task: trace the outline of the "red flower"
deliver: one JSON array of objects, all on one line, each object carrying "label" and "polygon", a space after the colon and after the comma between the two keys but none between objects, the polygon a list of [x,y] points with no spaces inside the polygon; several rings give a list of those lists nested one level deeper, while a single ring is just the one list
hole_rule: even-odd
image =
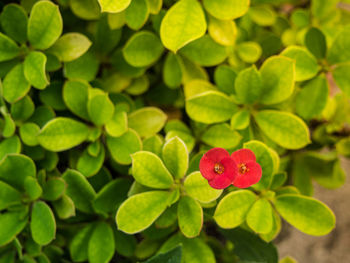
[{"label": "red flower", "polygon": [[216,189],[223,189],[227,187],[232,184],[238,174],[237,165],[226,150],[221,148],[213,148],[203,155],[203,157],[201,158],[199,166],[201,174],[207,179],[210,186]]},{"label": "red flower", "polygon": [[241,149],[239,150],[234,152],[231,156],[235,163],[238,171],[238,175],[235,179],[232,184],[237,187],[242,188],[246,188],[254,184],[258,183],[261,178],[262,174],[262,170],[260,165],[256,162],[256,158],[254,154],[251,150],[247,149]]}]

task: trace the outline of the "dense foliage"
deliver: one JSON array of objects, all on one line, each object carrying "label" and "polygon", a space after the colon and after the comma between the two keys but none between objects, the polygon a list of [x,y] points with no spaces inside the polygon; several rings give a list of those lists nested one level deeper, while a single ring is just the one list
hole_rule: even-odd
[{"label": "dense foliage", "polygon": [[[110,262],[187,263],[278,262],[278,253],[273,242],[281,230],[281,218],[308,235],[327,235],[335,226],[335,216],[325,204],[313,198],[313,182],[330,189],[341,187],[346,178],[338,157],[350,157],[350,0],[344,0],[110,0],[0,1],[0,76],[1,80],[0,113],[0,262],[80,262],[101,263]],[[199,171],[199,162],[205,152],[214,147],[224,148],[230,153],[243,148],[251,150],[257,158],[253,165],[262,169],[261,181],[248,188],[242,189],[232,186],[224,189],[213,189]]]}]

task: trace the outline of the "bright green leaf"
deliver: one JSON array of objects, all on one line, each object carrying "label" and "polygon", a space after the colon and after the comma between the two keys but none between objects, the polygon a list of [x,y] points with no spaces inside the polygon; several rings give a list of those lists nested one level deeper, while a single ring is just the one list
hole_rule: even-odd
[{"label": "bright green leaf", "polygon": [[225,121],[231,118],[236,110],[236,107],[232,100],[224,94],[219,92],[213,91],[208,91],[189,98],[186,101],[186,111],[189,116],[195,121],[202,122],[208,124],[216,123]]},{"label": "bright green leaf", "polygon": [[296,116],[290,113],[271,110],[265,110],[259,112],[255,117],[259,127],[270,139],[286,149],[299,149],[305,146],[310,143],[310,136],[308,128],[302,120]]},{"label": "bright green leaf", "polygon": [[224,190],[221,190],[215,189],[210,186],[209,185],[207,180],[202,176],[200,172],[193,172],[186,177],[184,182],[184,186],[187,194],[192,197],[201,202],[202,203],[209,203],[219,198],[223,191]]},{"label": "bright green leaf", "polygon": [[23,64],[19,64],[14,67],[11,70],[5,77],[2,84],[3,94],[4,99],[10,103],[14,103],[22,98],[28,93],[30,89],[30,85],[27,81],[24,74],[24,68]]},{"label": "bright green leaf", "polygon": [[335,226],[335,217],[333,213],[326,205],[319,201],[315,199],[308,197],[292,194],[285,194],[277,197],[275,204],[277,210],[285,220],[301,231],[307,234],[317,236],[325,235],[329,233]]},{"label": "bright green leaf", "polygon": [[33,86],[38,89],[45,89],[45,88],[49,83],[46,76],[45,69],[47,57],[42,53],[33,51],[35,52],[28,53],[30,54],[25,58],[24,65],[24,74],[28,82]]},{"label": "bright green leaf", "polygon": [[41,245],[46,245],[50,243],[55,237],[56,233],[56,223],[54,215],[50,208],[46,203],[40,201],[34,203],[32,208],[30,228],[33,239],[35,242]]},{"label": "bright green leaf", "polygon": [[124,10],[130,5],[131,1],[132,0],[98,0],[99,3],[101,7],[101,11],[103,12],[114,13],[118,13]]},{"label": "bright green leaf", "polygon": [[164,211],[168,205],[168,200],[171,195],[169,192],[161,191],[151,191],[149,192],[141,193],[133,196],[126,200],[120,207],[117,213],[116,218],[118,229],[126,233],[130,234],[137,233],[149,227]]},{"label": "bright green leaf", "polygon": [[61,34],[63,29],[63,23],[61,15],[58,6],[49,1],[38,1],[32,8],[28,23],[28,38],[33,47],[43,50],[48,48],[54,44]]},{"label": "bright green leaf", "polygon": [[294,89],[295,71],[295,64],[293,60],[282,56],[274,56],[267,59],[264,63],[260,69],[260,71],[263,83],[263,90],[261,100],[262,103],[269,105],[278,103],[284,101],[292,95]]},{"label": "bright green leaf", "polygon": [[250,2],[249,0],[204,0],[203,4],[208,13],[217,18],[223,20],[230,20],[243,16],[248,10]]},{"label": "bright green leaf", "polygon": [[247,214],[252,206],[255,202],[257,198],[254,193],[248,190],[238,190],[240,191],[235,191],[228,194],[219,202],[216,209],[214,214],[214,218],[218,225],[223,228],[234,228],[238,226],[244,222],[246,218]]},{"label": "bright green leaf", "polygon": [[178,212],[178,218],[179,226],[181,231],[186,237],[191,238],[198,236],[202,228],[203,224],[203,212],[202,208],[198,202],[192,198],[188,196],[185,196],[180,199],[177,212]]},{"label": "bright green leaf", "polygon": [[55,44],[49,49],[49,52],[55,55],[60,61],[67,62],[74,60],[82,56],[90,47],[92,43],[85,35],[78,33],[68,33],[66,34],[65,34],[57,40]]},{"label": "bright green leaf", "polygon": [[273,214],[272,216],[273,211],[271,205],[267,200],[262,198],[256,201],[249,211],[247,215],[247,223],[250,228],[255,232],[264,234],[268,233],[272,230],[273,224]]},{"label": "bright green leaf", "polygon": [[180,48],[204,35],[207,28],[205,17],[201,6],[197,0],[180,0],[169,9],[163,19],[161,23],[160,34],[163,45],[167,48],[176,53]]},{"label": "bright green leaf", "polygon": [[132,160],[131,159],[131,154],[141,150],[142,148],[142,142],[139,136],[134,130],[130,129],[122,135],[118,137],[107,136],[107,146],[111,154],[113,159],[117,162],[121,164],[130,164]]},{"label": "bright green leaf", "polygon": [[188,152],[187,148],[185,144],[181,139],[177,137],[174,137],[165,142],[162,151],[162,156],[165,165],[173,176],[176,178],[180,178],[184,177],[187,171],[188,167]]},{"label": "bright green leaf", "polygon": [[173,183],[173,178],[159,157],[153,153],[144,151],[140,151],[132,155],[132,174],[137,182],[146,186],[159,189],[166,189],[170,188]]},{"label": "bright green leaf", "polygon": [[115,247],[113,231],[110,225],[104,222],[100,222],[94,229],[89,241],[88,250],[88,258],[90,263],[109,263],[113,256],[115,251]]},{"label": "bright green leaf", "polygon": [[38,136],[38,140],[42,147],[51,151],[57,152],[66,150],[74,147],[80,144],[88,138],[89,132],[89,128],[84,124],[75,120],[69,118],[63,117],[59,117],[50,121],[43,127]]}]

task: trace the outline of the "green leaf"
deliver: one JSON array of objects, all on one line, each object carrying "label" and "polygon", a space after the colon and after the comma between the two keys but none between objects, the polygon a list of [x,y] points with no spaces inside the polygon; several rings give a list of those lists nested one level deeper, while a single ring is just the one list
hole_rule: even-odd
[{"label": "green leaf", "polygon": [[128,129],[128,121],[126,112],[120,107],[116,107],[114,111],[114,113],[111,119],[106,123],[105,127],[106,131],[110,136],[114,137],[118,137],[124,134]]},{"label": "green leaf", "polygon": [[122,31],[118,29],[113,30],[109,27],[107,15],[103,15],[99,21],[97,22],[95,34],[94,39],[94,51],[100,56],[109,54],[118,44],[121,39],[122,33]]},{"label": "green leaf", "polygon": [[36,178],[27,176],[29,177],[26,177],[24,183],[24,187],[26,195],[30,201],[37,200],[42,194],[42,189],[38,182]]},{"label": "green leaf", "polygon": [[295,105],[296,109],[296,113],[304,119],[309,120],[320,115],[322,113],[326,106],[329,94],[328,82],[325,76],[322,74],[311,80],[306,84],[296,96]]},{"label": "green leaf", "polygon": [[44,90],[39,93],[39,96],[41,101],[44,105],[52,107],[55,110],[65,110],[67,109],[64,103],[62,96],[62,89],[63,83],[58,81],[54,81],[49,85]]},{"label": "green leaf", "polygon": [[18,154],[11,154],[5,156],[0,163],[0,180],[10,185],[18,190],[23,191],[24,187],[25,180],[27,177],[31,177],[35,178],[36,172],[36,168],[34,162],[28,157],[24,155]]},{"label": "green leaf", "polygon": [[146,0],[139,0],[137,1],[132,1],[131,3],[125,11],[125,21],[129,28],[130,28],[136,31],[140,29],[147,21],[149,14],[149,8]]},{"label": "green leaf", "polygon": [[99,153],[96,157],[92,156],[89,154],[87,149],[85,150],[79,159],[77,163],[77,170],[81,172],[84,176],[89,177],[90,177],[98,173],[98,172],[101,168],[104,162],[105,158],[105,152],[104,147],[101,147]]},{"label": "green leaf", "polygon": [[27,14],[23,7],[17,4],[7,4],[3,9],[0,17],[0,21],[2,29],[3,29],[7,36],[8,36],[12,39],[20,43],[22,43],[26,42],[27,38],[27,29],[28,19]]},{"label": "green leaf", "polygon": [[11,39],[2,33],[0,33],[0,62],[5,61],[11,60],[12,59],[19,55],[20,51],[20,50],[16,43]]},{"label": "green leaf", "polygon": [[192,198],[188,196],[183,196],[180,200],[178,206],[178,217],[179,227],[181,231],[186,237],[191,238],[198,236],[202,228],[203,224],[203,212],[202,208],[198,202]]},{"label": "green leaf", "polygon": [[350,64],[341,64],[343,65],[338,65],[332,72],[334,79],[338,87],[348,96],[350,96],[350,78],[349,74]]},{"label": "green leaf", "polygon": [[335,217],[333,213],[326,205],[319,201],[315,199],[308,197],[292,194],[287,194],[285,195],[281,195],[276,198],[275,206],[277,210],[286,221],[301,231],[307,234],[317,236],[325,235],[329,233],[335,226]]},{"label": "green leaf", "polygon": [[169,9],[163,19],[161,23],[160,32],[160,36],[164,46],[172,51],[176,53],[176,51],[183,47],[187,44],[203,36],[207,28],[205,17],[201,6],[197,0],[180,0]]},{"label": "green leaf", "polygon": [[34,104],[32,100],[29,96],[26,96],[11,105],[11,115],[15,121],[24,121],[26,120],[33,114],[34,110]]},{"label": "green leaf", "polygon": [[88,258],[90,263],[106,263],[110,262],[114,254],[115,250],[115,245],[113,231],[110,225],[104,222],[99,222],[93,231],[92,235],[89,241],[88,250]]},{"label": "green leaf", "polygon": [[21,203],[21,196],[20,192],[15,189],[9,185],[1,181],[0,182],[0,211],[14,204],[18,204]]},{"label": "green leaf", "polygon": [[137,182],[146,186],[159,189],[166,189],[170,188],[173,183],[173,178],[159,157],[153,153],[144,151],[140,151],[132,155],[132,174]]},{"label": "green leaf", "polygon": [[8,212],[1,214],[0,215],[0,225],[2,226],[0,229],[0,246],[3,246],[11,242],[16,236],[18,234],[22,231],[27,224],[28,220],[28,219],[27,215],[24,215],[22,211],[18,212]]},{"label": "green leaf", "polygon": [[100,16],[101,11],[97,0],[70,0],[69,3],[73,13],[78,17],[87,20],[97,20]]},{"label": "green leaf", "polygon": [[326,56],[327,48],[326,38],[325,36],[320,29],[313,27],[309,29],[305,35],[304,41],[305,45],[310,52],[318,59],[322,59]]},{"label": "green leaf", "polygon": [[112,102],[109,98],[107,93],[101,93],[103,94],[94,95],[90,98],[89,98],[87,106],[89,116],[91,120],[95,125],[100,126],[101,126],[108,122],[112,117],[114,113],[114,106]]},{"label": "green leaf", "polygon": [[214,215],[214,219],[218,225],[222,228],[234,228],[238,226],[244,222],[246,218],[247,214],[252,206],[255,202],[257,198],[255,194],[248,190],[240,190],[229,193],[225,196],[219,203],[216,208]]},{"label": "green leaf", "polygon": [[23,64],[19,64],[14,67],[11,70],[5,77],[3,81],[2,90],[3,88],[3,96],[6,101],[10,103],[14,103],[22,98],[28,93],[30,89],[30,85],[27,81],[24,74],[24,68]]},{"label": "green leaf", "polygon": [[210,83],[209,81],[201,79],[193,79],[195,80],[191,80],[185,83],[184,88],[184,92],[185,98],[190,98],[196,95],[198,95],[207,91],[216,91],[216,90],[215,86]]},{"label": "green leaf", "polygon": [[262,53],[262,49],[258,43],[251,41],[247,41],[249,42],[244,42],[237,45],[237,53],[238,55],[244,62],[249,63],[251,64],[256,62],[260,57]]},{"label": "green leaf", "polygon": [[157,134],[151,137],[146,138],[143,142],[143,150],[146,151],[151,152],[161,157],[164,140],[161,136]]},{"label": "green leaf", "polygon": [[310,79],[312,79],[318,73],[319,67],[315,58],[312,54],[308,52],[305,48],[296,46],[288,46],[281,54],[281,55],[292,59],[295,61],[295,81],[304,81]]},{"label": "green leaf", "polygon": [[208,13],[217,18],[223,20],[230,20],[243,16],[248,10],[250,2],[249,0],[204,0],[203,3],[205,8]]},{"label": "green leaf", "polygon": [[263,90],[263,85],[261,76],[260,72],[256,69],[255,65],[254,65],[249,68],[243,70],[237,75],[234,86],[235,88],[238,100],[243,103],[251,104],[255,102],[262,96]]},{"label": "green leaf", "polygon": [[82,118],[86,120],[89,120],[89,115],[87,109],[88,98],[88,94],[90,86],[88,82],[77,80],[70,80],[65,83],[65,84],[63,88],[63,99],[66,105],[73,113]]},{"label": "green leaf", "polygon": [[308,128],[302,120],[296,116],[290,113],[271,110],[264,110],[255,115],[255,119],[258,125],[265,135],[275,142],[279,145],[287,149],[299,149],[305,146],[310,143],[310,136]]},{"label": "green leaf", "polygon": [[153,33],[148,31],[141,31],[136,33],[131,37],[130,37],[128,41],[125,45],[123,49],[123,55],[126,61],[131,65],[135,67],[142,67],[149,66],[154,63],[159,59],[162,54],[164,49],[161,42],[157,36]]},{"label": "green leaf", "polygon": [[56,213],[60,219],[66,219],[75,216],[75,207],[74,203],[71,198],[66,195],[63,195],[60,199],[55,201],[52,203],[54,208],[55,208]]},{"label": "green leaf", "polygon": [[141,150],[142,148],[142,142],[139,136],[134,130],[130,129],[127,132],[122,135],[118,137],[115,137],[107,136],[107,146],[111,154],[113,159],[117,162],[121,164],[130,164],[132,160],[131,157],[132,154]]},{"label": "green leaf", "polygon": [[92,202],[95,198],[96,194],[94,190],[90,184],[84,176],[80,173],[74,170],[68,169],[63,175],[62,177],[67,184],[66,194],[72,199],[77,209],[83,212],[88,213],[92,213],[93,211]]},{"label": "green leaf", "polygon": [[190,118],[196,121],[208,124],[216,123],[225,121],[230,119],[236,110],[237,109],[235,105],[231,99],[222,93],[215,91],[208,91],[189,98],[186,101],[186,111]]},{"label": "green leaf", "polygon": [[93,203],[95,210],[101,212],[106,213],[115,212],[117,207],[126,199],[127,195],[127,193],[131,185],[130,181],[123,179],[119,178],[112,181],[107,184],[100,190],[96,196],[96,198]]},{"label": "green leaf", "polygon": [[56,223],[54,215],[50,208],[46,203],[40,201],[34,203],[32,208],[31,219],[30,227],[32,235],[34,241],[40,245],[46,245],[50,243],[55,237],[56,233]]},{"label": "green leaf", "polygon": [[55,178],[50,178],[43,186],[43,193],[42,198],[46,200],[53,201],[54,201],[62,197],[66,190],[66,188],[67,186],[65,181],[59,177]]},{"label": "green leaf", "polygon": [[33,51],[26,56],[24,63],[24,74],[28,82],[33,86],[38,89],[43,90],[49,83],[46,76],[45,69],[47,57],[42,53],[40,52]]},{"label": "green leaf", "polygon": [[249,8],[249,15],[252,20],[257,24],[261,26],[271,26],[274,24],[275,24],[277,16],[275,10],[268,6],[254,6]]},{"label": "green leaf", "polygon": [[229,125],[227,124],[217,124],[208,128],[203,134],[201,138],[202,141],[207,144],[214,147],[218,147],[225,148],[227,149],[236,147],[242,139],[241,135],[237,132],[231,129]]},{"label": "green leaf", "polygon": [[28,38],[31,45],[37,49],[43,50],[48,48],[54,44],[61,34],[63,29],[63,23],[61,15],[58,6],[49,1],[45,1],[36,2],[32,8],[28,23]]},{"label": "green leaf", "polygon": [[115,245],[117,253],[123,256],[127,257],[131,257],[134,255],[137,242],[135,237],[131,235],[128,235],[120,231],[116,230],[114,232]]},{"label": "green leaf", "polygon": [[66,33],[55,42],[55,44],[47,51],[55,55],[60,61],[67,62],[74,60],[82,56],[90,47],[92,43],[85,35],[78,33]]},{"label": "green leaf", "polygon": [[207,180],[202,176],[200,172],[193,172],[186,177],[184,182],[184,186],[187,194],[202,203],[209,203],[219,198],[223,191],[224,190],[221,190],[215,189],[210,186],[209,185]]},{"label": "green leaf", "polygon": [[120,207],[117,213],[116,218],[118,229],[126,233],[131,234],[137,233],[149,227],[164,211],[168,205],[171,194],[170,192],[160,191],[151,191],[149,192],[137,194],[131,197],[124,202]]},{"label": "green leaf", "polygon": [[216,262],[214,254],[210,247],[200,238],[192,238],[190,239],[185,237],[180,233],[178,233],[169,238],[163,245],[159,251],[161,253],[167,252],[178,246],[182,243],[183,253],[182,262],[199,263],[214,263]]},{"label": "green leaf", "polygon": [[88,51],[85,54],[78,58],[72,61],[64,63],[64,74],[67,78],[72,79],[80,79],[88,81],[90,81],[94,80],[98,72],[99,66],[99,61],[93,52]]},{"label": "green leaf", "polygon": [[152,14],[157,14],[161,11],[163,3],[163,0],[148,0],[146,1],[149,8],[149,12]]},{"label": "green leaf", "polygon": [[172,88],[176,88],[180,86],[181,84],[182,78],[182,74],[180,62],[179,60],[180,58],[176,55],[170,52],[169,52],[166,57],[164,64],[163,71],[163,78],[164,82],[168,87]]},{"label": "green leaf", "polygon": [[234,244],[234,252],[239,258],[241,262],[255,262],[278,263],[278,253],[276,248],[272,242],[268,243],[262,240],[256,235],[240,228],[229,230],[224,230],[220,231],[224,236]]},{"label": "green leaf", "polygon": [[232,67],[225,65],[221,65],[215,68],[214,77],[215,82],[218,87],[219,90],[228,94],[234,94],[235,92],[235,81],[237,74]]},{"label": "green leaf", "polygon": [[162,151],[162,156],[165,165],[173,176],[176,178],[180,178],[184,177],[187,171],[188,167],[188,154],[189,154],[186,146],[184,142],[178,137],[174,137],[165,142]]},{"label": "green leaf", "polygon": [[350,26],[346,26],[343,30],[338,33],[331,46],[328,53],[327,57],[328,61],[332,64],[347,62],[350,60],[350,50],[347,48],[350,44]]},{"label": "green leaf", "polygon": [[131,113],[128,117],[128,121],[129,127],[133,129],[142,137],[149,137],[159,132],[163,127],[167,118],[167,116],[164,112],[157,108],[153,107],[145,107]]},{"label": "green leaf", "polygon": [[19,132],[21,138],[24,144],[28,145],[29,146],[35,146],[39,144],[37,138],[37,136],[40,130],[40,128],[37,124],[29,122],[27,122],[20,127]]},{"label": "green leaf", "polygon": [[247,110],[241,110],[233,115],[231,120],[230,123],[232,129],[237,130],[243,130],[245,129],[249,126],[250,122],[250,112]]},{"label": "green leaf", "polygon": [[0,162],[6,155],[11,154],[19,154],[21,150],[21,143],[17,135],[14,136],[10,137],[11,138],[3,139],[0,143]]},{"label": "green leaf", "polygon": [[260,190],[269,188],[275,168],[276,168],[274,162],[273,157],[269,148],[263,143],[259,141],[254,140],[244,143],[244,148],[249,149],[253,151],[256,157],[257,162],[261,166],[262,170],[262,177],[260,181],[260,182],[253,186],[255,187],[255,188]]},{"label": "green leaf", "polygon": [[202,66],[213,66],[217,65],[221,63],[225,60],[227,56],[225,47],[216,43],[209,35],[205,35],[191,42],[182,48],[179,53],[185,56],[192,61]]},{"label": "green leaf", "polygon": [[94,225],[92,224],[87,224],[86,226],[78,231],[72,239],[69,245],[69,249],[71,257],[74,262],[82,262],[88,260],[89,242],[90,240],[94,230]]},{"label": "green leaf", "polygon": [[13,136],[16,130],[16,125],[13,119],[12,119],[10,114],[4,114],[4,123],[3,127],[2,132],[3,137],[7,138]]},{"label": "green leaf", "polygon": [[247,215],[247,223],[248,225],[254,232],[259,233],[265,234],[269,233],[272,229],[273,225],[273,211],[271,205],[267,200],[262,198],[256,201],[249,211]]},{"label": "green leaf", "polygon": [[66,150],[74,147],[80,144],[88,138],[89,132],[89,128],[84,124],[75,120],[69,118],[63,117],[59,117],[50,121],[43,127],[38,136],[38,139],[41,146],[51,151],[57,152]]},{"label": "green leaf", "polygon": [[282,56],[274,56],[267,59],[264,63],[260,69],[260,71],[263,83],[263,90],[261,100],[261,102],[267,105],[274,104],[284,101],[292,95],[294,89],[295,71],[295,64],[293,60]]},{"label": "green leaf", "polygon": [[132,0],[98,0],[99,3],[101,7],[101,12],[116,13],[118,13],[124,10],[130,5],[131,1]]},{"label": "green leaf", "polygon": [[208,32],[212,39],[219,44],[225,46],[233,46],[235,42],[237,35],[237,28],[235,22],[230,20],[223,20],[217,19],[211,16],[209,18]]},{"label": "green leaf", "polygon": [[180,246],[178,246],[173,249],[165,253],[161,253],[151,258],[145,262],[143,263],[181,263],[182,253],[182,247]]}]

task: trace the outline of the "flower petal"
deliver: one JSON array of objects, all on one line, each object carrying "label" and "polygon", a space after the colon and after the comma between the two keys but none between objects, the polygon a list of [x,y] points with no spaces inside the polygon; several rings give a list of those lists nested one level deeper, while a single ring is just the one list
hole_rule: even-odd
[{"label": "flower petal", "polygon": [[235,162],[239,164],[251,162],[256,162],[256,158],[254,152],[248,149],[241,149],[232,153],[231,157],[235,160]]},{"label": "flower petal", "polygon": [[234,179],[233,185],[239,188],[246,188],[250,186],[259,182],[261,178],[262,174],[262,170],[260,165],[258,163],[254,162],[247,162],[246,165],[246,167],[250,170],[244,174],[238,174],[238,175],[235,180]]},{"label": "flower petal", "polygon": [[228,157],[227,159],[227,157],[223,159],[222,158],[221,163],[224,167],[224,172],[221,174],[216,174],[216,175],[213,179],[209,180],[209,185],[214,188],[217,189],[223,189],[231,185],[233,181],[234,181],[238,174],[237,165],[232,158]]},{"label": "flower petal", "polygon": [[215,163],[220,163],[223,158],[230,157],[230,155],[225,149],[221,148],[215,148],[211,149],[206,153],[203,155],[210,159]]},{"label": "flower petal", "polygon": [[220,175],[215,178],[211,180],[208,181],[209,185],[213,188],[218,189],[223,189],[231,185],[232,183],[232,181],[228,178]]},{"label": "flower petal", "polygon": [[217,175],[214,170],[215,162],[209,158],[204,154],[200,161],[199,168],[202,175],[202,176],[208,180],[210,180],[216,177]]}]

